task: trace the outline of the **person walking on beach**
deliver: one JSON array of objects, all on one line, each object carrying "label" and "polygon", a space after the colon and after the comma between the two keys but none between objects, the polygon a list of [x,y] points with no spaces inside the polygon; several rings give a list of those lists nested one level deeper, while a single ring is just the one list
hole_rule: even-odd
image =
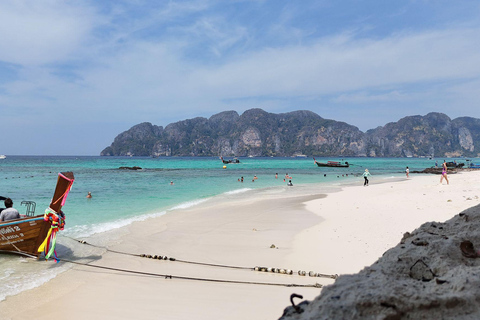
[{"label": "person walking on beach", "polygon": [[409,178],[409,167],[407,166],[405,171],[406,173],[406,177]]},{"label": "person walking on beach", "polygon": [[363,173],[364,181],[364,186],[368,186],[369,182],[368,178],[371,174],[369,173],[368,169],[365,169],[365,172]]},{"label": "person walking on beach", "polygon": [[447,183],[448,186],[449,182],[449,181],[447,177],[447,165],[445,159],[442,165],[442,173],[440,181],[440,183],[441,185],[444,178],[445,178],[445,179]]}]

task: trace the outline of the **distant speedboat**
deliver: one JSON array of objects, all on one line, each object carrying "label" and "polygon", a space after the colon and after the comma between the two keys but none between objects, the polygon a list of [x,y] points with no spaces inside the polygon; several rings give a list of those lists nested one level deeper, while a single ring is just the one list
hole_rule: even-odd
[{"label": "distant speedboat", "polygon": [[4,155],[0,155],[0,159],[6,159],[6,156]]}]

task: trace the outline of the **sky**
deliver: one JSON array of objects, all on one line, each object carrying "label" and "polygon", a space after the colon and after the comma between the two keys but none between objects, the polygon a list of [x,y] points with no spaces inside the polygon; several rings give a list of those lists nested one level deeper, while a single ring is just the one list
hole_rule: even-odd
[{"label": "sky", "polygon": [[424,0],[387,1],[331,0],[186,0],[182,1],[114,0],[2,0],[0,6],[0,155],[98,155],[120,133],[139,123],[146,122],[161,126],[196,117],[208,117],[223,111],[234,110],[241,114],[250,108],[259,108],[272,113],[283,113],[298,110],[310,110],[325,118],[349,123],[364,131],[413,115],[441,112],[453,119],[462,116],[480,118],[480,1]]}]

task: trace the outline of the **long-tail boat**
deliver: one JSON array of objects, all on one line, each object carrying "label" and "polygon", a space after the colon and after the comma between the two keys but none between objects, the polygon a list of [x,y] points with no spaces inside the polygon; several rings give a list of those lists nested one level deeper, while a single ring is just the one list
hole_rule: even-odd
[{"label": "long-tail boat", "polygon": [[314,161],[317,166],[322,167],[349,167],[349,163],[347,161],[343,162],[333,161],[328,161],[326,162],[327,163],[317,162],[314,157]]},{"label": "long-tail boat", "polygon": [[74,180],[74,176],[72,172],[63,172],[58,175],[57,183],[52,200],[45,214],[35,215],[35,203],[30,201],[21,202],[27,204],[26,214],[19,219],[4,221],[0,221],[0,253],[14,253],[29,256],[38,257],[43,251],[47,260],[54,252],[56,231],[63,230],[64,222],[64,215],[61,209],[65,203],[66,198]]},{"label": "long-tail boat", "polygon": [[226,160],[222,157],[220,158],[224,164],[236,163],[240,163],[239,159],[235,158],[230,160]]}]

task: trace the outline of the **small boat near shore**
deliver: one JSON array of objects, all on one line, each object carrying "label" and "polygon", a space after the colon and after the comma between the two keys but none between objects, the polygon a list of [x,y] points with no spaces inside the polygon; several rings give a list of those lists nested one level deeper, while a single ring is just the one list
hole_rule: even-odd
[{"label": "small boat near shore", "polygon": [[455,161],[451,161],[453,162],[446,162],[446,164],[447,168],[451,168],[449,169],[456,168],[462,168],[466,165],[463,163],[458,163]]},{"label": "small boat near shore", "polygon": [[344,162],[334,161],[328,161],[325,163],[321,162],[317,162],[313,157],[315,164],[319,167],[343,167],[347,168],[351,165],[346,161]]},{"label": "small boat near shore", "polygon": [[232,159],[228,160],[226,160],[222,157],[220,158],[224,164],[239,163],[240,163],[239,159],[237,158]]},{"label": "small boat near shore", "polygon": [[38,257],[44,251],[46,259],[53,254],[55,249],[55,240],[56,232],[63,229],[65,217],[61,209],[64,204],[69,191],[74,180],[73,172],[59,173],[55,192],[49,207],[44,214],[39,215],[35,215],[35,202],[29,201],[21,202],[27,205],[26,214],[19,219],[0,221],[0,253],[13,253],[22,255]]}]

